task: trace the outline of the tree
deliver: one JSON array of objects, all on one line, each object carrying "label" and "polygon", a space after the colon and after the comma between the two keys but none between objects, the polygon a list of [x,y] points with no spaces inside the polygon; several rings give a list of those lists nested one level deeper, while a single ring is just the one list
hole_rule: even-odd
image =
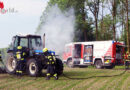
[{"label": "tree", "polygon": [[98,32],[98,20],[99,10],[100,8],[99,7],[101,0],[87,0],[87,4],[89,8],[89,9],[92,13],[94,17],[95,21],[96,35],[96,40],[98,40],[98,35],[99,37]]},{"label": "tree", "polygon": [[[108,15],[106,15],[103,17],[103,21],[102,20],[99,22],[99,33],[100,33],[99,40],[110,40],[113,39],[112,33],[113,34],[113,31],[112,28],[113,26],[112,25],[113,22],[112,22],[112,18],[111,15],[108,14]],[[103,22],[103,23],[102,22]]]},{"label": "tree", "polygon": [[127,12],[126,16],[127,14],[126,21],[126,25],[127,37],[127,42],[128,48],[128,52],[130,52],[130,37],[129,28],[129,24],[128,11],[129,13],[128,8],[128,0],[126,0],[125,4],[126,2],[126,14]]},{"label": "tree", "polygon": [[37,29],[37,31],[41,29],[42,23],[43,25],[46,18],[47,14],[48,11],[47,11],[49,7],[53,6],[53,5],[57,4],[62,11],[63,13],[69,9],[72,8],[74,8],[75,16],[76,17],[75,24],[75,32],[74,32],[75,34],[74,41],[85,41],[94,40],[93,28],[91,26],[92,19],[87,16],[87,10],[85,8],[85,2],[87,1],[83,0],[50,0],[46,9],[43,13],[43,15],[41,17],[41,21]]}]

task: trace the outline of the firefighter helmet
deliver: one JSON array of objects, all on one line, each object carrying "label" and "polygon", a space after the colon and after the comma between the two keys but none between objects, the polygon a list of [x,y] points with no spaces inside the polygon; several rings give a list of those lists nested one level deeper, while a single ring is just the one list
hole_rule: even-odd
[{"label": "firefighter helmet", "polygon": [[45,48],[44,47],[43,52],[47,52],[48,50],[49,49]]},{"label": "firefighter helmet", "polygon": [[18,50],[22,49],[22,46],[18,46],[17,49],[20,49]]}]

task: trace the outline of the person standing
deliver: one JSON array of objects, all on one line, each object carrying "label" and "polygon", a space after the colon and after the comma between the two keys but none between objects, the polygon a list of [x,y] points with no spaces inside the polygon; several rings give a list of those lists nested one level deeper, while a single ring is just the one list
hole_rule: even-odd
[{"label": "person standing", "polygon": [[16,74],[17,76],[21,76],[23,73],[23,64],[25,53],[26,52],[23,52],[22,46],[18,46],[17,48],[16,57],[17,61]]}]

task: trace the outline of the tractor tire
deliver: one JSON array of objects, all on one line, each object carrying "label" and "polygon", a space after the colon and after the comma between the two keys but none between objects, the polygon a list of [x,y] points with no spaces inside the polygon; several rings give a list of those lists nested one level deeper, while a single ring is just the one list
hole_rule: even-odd
[{"label": "tractor tire", "polygon": [[62,61],[58,58],[56,58],[56,72],[59,76],[60,75],[63,73],[63,65]]},{"label": "tractor tire", "polygon": [[96,60],[95,65],[96,68],[98,69],[102,69],[103,67],[102,61],[100,60]]},{"label": "tractor tire", "polygon": [[27,66],[27,72],[30,76],[35,77],[40,76],[41,72],[41,64],[37,61],[34,59],[30,59],[29,61],[28,59]]},{"label": "tractor tire", "polygon": [[71,59],[70,58],[67,62],[67,66],[70,68],[74,68],[74,66]]},{"label": "tractor tire", "polygon": [[5,67],[7,73],[11,74],[15,74],[16,72],[17,62],[15,58],[14,57],[13,53],[8,53],[8,54]]}]

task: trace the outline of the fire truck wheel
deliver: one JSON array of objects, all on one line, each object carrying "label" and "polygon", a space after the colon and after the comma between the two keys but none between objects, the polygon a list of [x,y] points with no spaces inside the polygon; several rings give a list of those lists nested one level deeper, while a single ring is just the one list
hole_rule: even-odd
[{"label": "fire truck wheel", "polygon": [[62,61],[58,58],[56,58],[56,71],[58,75],[61,75],[63,72],[63,65]]},{"label": "fire truck wheel", "polygon": [[29,61],[28,59],[27,66],[27,72],[30,76],[35,77],[40,75],[41,73],[40,74],[41,71],[40,64],[38,63],[39,62],[34,59],[30,59]]},{"label": "fire truck wheel", "polygon": [[98,69],[102,69],[103,67],[102,61],[100,60],[96,60],[95,65],[96,68]]},{"label": "fire truck wheel", "polygon": [[11,74],[15,74],[16,70],[17,62],[15,58],[14,57],[13,53],[8,53],[6,63],[5,64],[6,68],[5,68],[7,73]]},{"label": "fire truck wheel", "polygon": [[67,66],[70,68],[74,68],[74,66],[72,62],[72,60],[68,60],[67,62]]}]

